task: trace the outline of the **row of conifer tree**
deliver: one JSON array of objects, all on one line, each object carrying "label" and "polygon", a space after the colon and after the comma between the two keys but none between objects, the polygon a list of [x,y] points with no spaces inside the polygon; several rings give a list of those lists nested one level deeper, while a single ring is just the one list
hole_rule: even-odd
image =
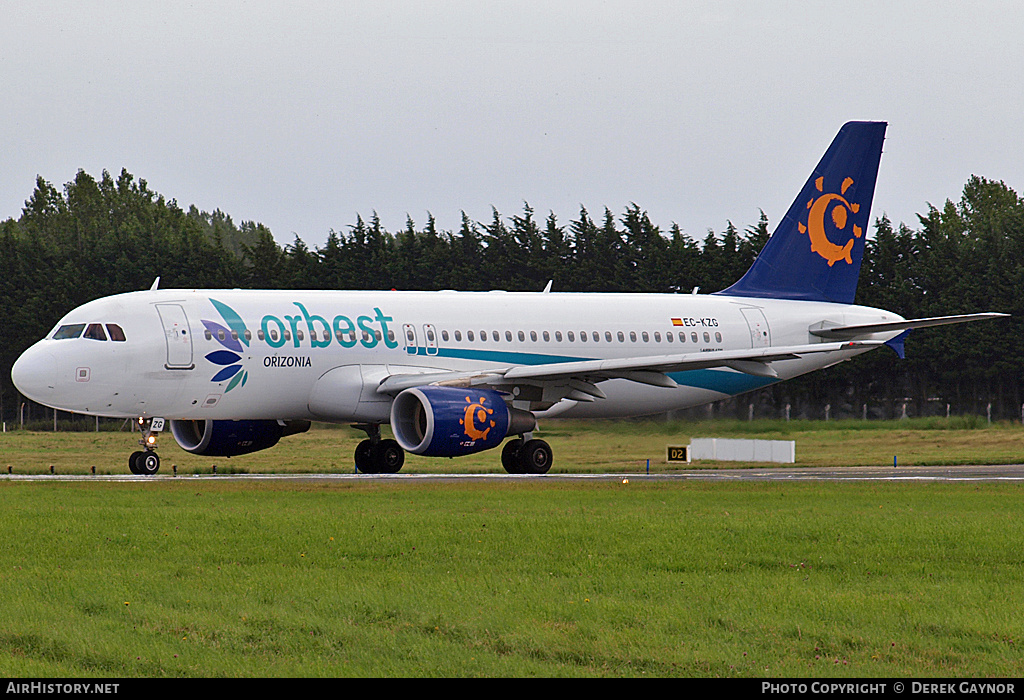
[{"label": "row of conifer tree", "polygon": [[[771,234],[766,216],[742,229],[727,221],[724,230],[693,238],[675,225],[661,228],[635,203],[619,213],[606,208],[594,215],[583,207],[571,221],[537,215],[529,205],[509,217],[495,210],[490,220],[477,222],[464,215],[458,230],[439,230],[431,217],[420,225],[410,219],[401,231],[387,231],[374,214],[327,232],[324,245],[311,247],[298,237],[282,247],[266,226],[253,222],[234,223],[226,213],[182,208],[124,170],[115,178],[105,171],[99,179],[81,171],[60,189],[39,178],[19,217],[0,222],[0,297],[5,317],[0,342],[0,417],[12,424],[22,415],[22,399],[10,383],[10,368],[21,351],[47,333],[64,313],[88,300],[115,293],[148,288],[159,275],[162,287],[213,288],[540,290],[552,279],[557,291],[713,292],[728,286],[745,272]],[[907,341],[905,361],[882,349],[829,369],[722,403],[714,411],[738,416],[832,418],[870,416],[978,414],[1019,421],[1023,414],[1024,326],[1024,200],[1002,182],[972,176],[957,201],[947,200],[942,208],[925,205],[916,222],[894,226],[883,214],[875,220],[866,248],[856,302],[916,317],[985,311],[1012,313],[1011,319],[915,331]],[[30,415],[44,415],[38,407],[27,406]]]}]

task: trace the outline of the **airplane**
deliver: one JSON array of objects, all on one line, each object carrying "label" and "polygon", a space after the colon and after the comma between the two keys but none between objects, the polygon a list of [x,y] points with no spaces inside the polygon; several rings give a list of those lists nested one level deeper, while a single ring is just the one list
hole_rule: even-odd
[{"label": "airplane", "polygon": [[[128,462],[132,473],[150,475],[158,472],[157,435],[167,426],[180,447],[193,454],[231,457],[269,448],[287,436],[308,430],[312,421],[348,423],[368,434],[355,450],[355,466],[361,473],[397,473],[407,453],[451,458],[500,447],[502,467],[512,474],[545,474],[554,463],[550,445],[533,435],[539,419],[550,417],[625,417],[660,413],[709,403],[834,365],[886,344],[903,356],[903,342],[911,329],[1001,317],[1007,314],[983,313],[906,320],[896,313],[853,304],[887,123],[851,121],[842,127],[750,269],[730,287],[714,294],[567,293],[543,292],[458,292],[159,289],[159,278],[150,289],[96,299],[69,312],[46,337],[25,351],[13,365],[12,380],[23,395],[52,408],[90,415],[137,419],[143,438]],[[390,424],[394,439],[381,437],[383,424]]]}]

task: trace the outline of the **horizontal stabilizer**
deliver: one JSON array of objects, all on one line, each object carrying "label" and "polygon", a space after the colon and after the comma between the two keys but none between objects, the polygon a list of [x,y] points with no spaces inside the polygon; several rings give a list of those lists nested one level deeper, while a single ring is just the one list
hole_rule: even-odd
[{"label": "horizontal stabilizer", "polygon": [[808,331],[813,335],[829,339],[845,339],[868,334],[892,331],[900,331],[913,329],[1006,317],[1010,314],[1000,313],[978,313],[971,314],[913,319],[892,322],[825,327],[826,328],[813,328]]}]

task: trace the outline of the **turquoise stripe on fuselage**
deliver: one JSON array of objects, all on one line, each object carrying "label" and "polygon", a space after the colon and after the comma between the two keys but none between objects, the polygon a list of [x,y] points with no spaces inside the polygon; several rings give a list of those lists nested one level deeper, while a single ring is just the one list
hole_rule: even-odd
[{"label": "turquoise stripe on fuselage", "polygon": [[749,391],[759,389],[779,381],[779,379],[754,376],[732,371],[707,369],[668,373],[668,376],[681,385],[706,389],[730,395],[735,395]]},{"label": "turquoise stripe on fuselage", "polygon": [[[780,380],[774,378],[760,377],[727,370],[700,369],[668,373],[670,377],[680,385],[710,390],[729,395],[734,395],[762,388]],[[479,361],[526,366],[591,360],[596,358],[564,356],[505,351],[456,348],[437,348],[435,353],[428,353],[427,348],[419,347],[415,355],[419,357],[438,357]]]}]

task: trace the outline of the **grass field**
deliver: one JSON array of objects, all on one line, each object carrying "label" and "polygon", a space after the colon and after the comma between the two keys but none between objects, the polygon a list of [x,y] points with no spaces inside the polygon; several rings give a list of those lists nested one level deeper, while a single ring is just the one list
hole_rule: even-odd
[{"label": "grass field", "polygon": [[[651,472],[679,467],[666,464],[666,445],[688,444],[693,437],[739,437],[796,441],[797,466],[834,466],[891,465],[895,455],[900,465],[999,464],[1024,462],[1024,426],[1013,423],[986,424],[984,419],[954,418],[893,421],[740,421],[720,420],[705,422],[628,421],[545,421],[535,435],[549,441],[554,451],[554,472],[644,472],[650,459]],[[228,459],[190,455],[179,448],[168,433],[160,439],[161,474],[169,474],[176,465],[179,474],[210,473],[214,465],[220,473],[346,473],[354,471],[353,455],[356,444],[366,435],[348,427],[315,426],[310,432],[286,438],[272,449]],[[0,470],[17,474],[49,473],[51,465],[58,474],[101,474],[128,474],[127,457],[137,448],[137,432],[45,432],[15,431],[0,434]],[[497,450],[449,460],[408,455],[403,473],[446,472],[472,473],[503,472]],[[691,467],[722,467],[725,463],[695,463]]]},{"label": "grass field", "polygon": [[[538,478],[501,482],[432,483],[373,479],[341,484],[160,480],[109,483],[0,481],[0,591],[0,673],[8,677],[479,676],[879,677],[1021,676],[1024,666],[1019,648],[1024,631],[1024,524],[1019,511],[1024,486],[975,483],[731,483],[612,481],[572,484]],[[796,439],[798,459],[806,464],[805,443],[842,458],[838,463],[889,463],[892,444],[925,461],[950,453],[973,455],[960,461],[1013,461],[1020,428],[905,424],[884,440],[884,426],[766,426],[760,434]],[[685,438],[686,424],[553,424],[547,433],[565,470],[640,470],[648,455],[663,470],[663,443]],[[98,471],[119,472],[132,440],[127,434],[7,434],[0,437],[4,460],[25,471],[89,469],[73,460],[95,459]],[[318,430],[288,439],[245,465],[245,470],[348,471],[357,434],[349,430]],[[462,466],[459,460],[418,460],[409,467],[423,472],[439,462],[468,470],[496,471],[492,458]],[[753,424],[721,424],[726,437],[753,430]],[[164,439],[165,467],[174,448]]]},{"label": "grass field", "polygon": [[7,536],[0,547],[0,672],[7,676],[783,676],[1019,676],[1024,670],[1021,657],[1024,537],[1017,486],[850,484],[730,485],[602,482],[580,486],[533,480],[519,482],[439,484],[376,482],[324,486],[170,481],[143,483],[0,483],[0,521]]}]

